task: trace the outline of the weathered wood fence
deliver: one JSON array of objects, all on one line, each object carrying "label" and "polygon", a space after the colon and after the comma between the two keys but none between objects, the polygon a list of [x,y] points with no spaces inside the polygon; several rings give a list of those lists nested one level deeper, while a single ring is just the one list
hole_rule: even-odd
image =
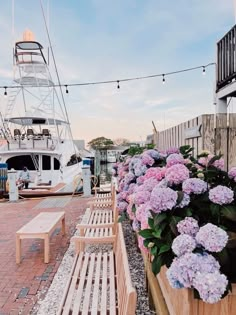
[{"label": "weathered wood fence", "polygon": [[236,114],[218,114],[216,115],[211,114],[207,115],[202,115],[163,131],[157,133],[157,146],[161,151],[171,147],[177,147],[188,144],[194,147],[194,156],[196,156],[204,150],[210,151],[212,154],[216,154],[220,152],[224,155],[225,165],[226,170],[233,166],[236,166]]}]

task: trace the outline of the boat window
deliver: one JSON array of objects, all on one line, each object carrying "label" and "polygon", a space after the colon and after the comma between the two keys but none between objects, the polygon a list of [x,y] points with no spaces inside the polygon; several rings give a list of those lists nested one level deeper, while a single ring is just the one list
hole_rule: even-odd
[{"label": "boat window", "polygon": [[[30,170],[36,170],[36,169],[33,162],[32,157],[29,155],[23,155],[21,156],[17,156],[9,158],[6,162],[8,165],[8,169],[14,168],[16,170],[23,170],[21,169],[25,166]],[[38,157],[39,156],[36,156],[36,160]]]},{"label": "boat window", "polygon": [[59,163],[58,159],[54,158],[54,170],[59,170],[60,168],[60,161]]},{"label": "boat window", "polygon": [[37,119],[39,118],[35,119],[32,119],[32,124],[45,124],[46,122],[46,120],[44,119],[39,119],[41,118]]},{"label": "boat window", "polygon": [[46,155],[43,155],[42,158],[42,169],[45,170],[51,170],[51,157]]}]

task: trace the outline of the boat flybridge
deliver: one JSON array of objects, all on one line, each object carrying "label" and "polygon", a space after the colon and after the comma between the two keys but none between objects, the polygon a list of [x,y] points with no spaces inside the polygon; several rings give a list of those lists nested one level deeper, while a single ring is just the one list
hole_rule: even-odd
[{"label": "boat flybridge", "polygon": [[31,175],[31,179],[35,184],[44,183],[49,183],[55,185],[60,182],[68,183],[72,181],[74,176],[81,172],[81,163],[78,163],[77,155],[77,151],[72,139],[70,127],[63,103],[62,95],[59,95],[50,73],[48,64],[43,52],[43,48],[41,44],[34,40],[34,34],[30,31],[26,31],[23,36],[23,40],[15,43],[14,56],[14,81],[12,86],[5,89],[5,94],[8,94],[5,110],[1,115],[2,122],[0,132],[0,150],[1,162],[8,163],[8,169],[13,169],[20,171],[25,165],[29,170]]}]

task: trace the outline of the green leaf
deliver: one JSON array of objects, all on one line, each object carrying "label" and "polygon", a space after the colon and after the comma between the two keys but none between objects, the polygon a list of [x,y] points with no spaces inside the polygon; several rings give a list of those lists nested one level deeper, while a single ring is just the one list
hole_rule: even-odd
[{"label": "green leaf", "polygon": [[178,232],[176,227],[179,221],[183,220],[182,219],[181,217],[173,216],[171,218],[170,224],[169,224],[172,231],[175,235],[178,235]]},{"label": "green leaf", "polygon": [[171,247],[170,244],[166,244],[161,246],[158,254],[160,255],[161,254],[169,251]]},{"label": "green leaf", "polygon": [[210,208],[212,216],[215,217],[219,217],[220,215],[220,206],[216,204],[210,204]]},{"label": "green leaf", "polygon": [[151,229],[146,229],[139,231],[139,235],[140,235],[145,238],[153,238],[152,231]]},{"label": "green leaf", "polygon": [[164,264],[162,255],[158,256],[155,256],[152,262],[152,270],[155,275],[157,275],[160,271],[162,265]]},{"label": "green leaf", "polygon": [[160,214],[156,214],[154,217],[154,224],[156,230],[157,226],[167,218],[167,214],[166,213],[162,213]]},{"label": "green leaf", "polygon": [[232,221],[236,222],[236,206],[222,206],[220,211],[222,216]]},{"label": "green leaf", "polygon": [[136,211],[136,206],[134,204],[132,207],[132,212],[135,213]]},{"label": "green leaf", "polygon": [[230,258],[228,252],[226,248],[224,248],[221,252],[217,253],[216,256],[218,259],[221,266],[226,265],[228,263],[229,263]]},{"label": "green leaf", "polygon": [[150,244],[150,239],[146,239],[143,241],[143,245],[148,248],[149,242]]},{"label": "green leaf", "polygon": [[150,218],[148,218],[148,224],[150,227],[150,228],[154,230],[155,229],[154,226],[154,219]]},{"label": "green leaf", "polygon": [[177,205],[180,204],[183,199],[184,195],[185,194],[181,191],[179,191],[177,192],[178,196],[177,201]]},{"label": "green leaf", "polygon": [[157,247],[155,246],[150,249],[151,255],[155,256],[157,253]]},{"label": "green leaf", "polygon": [[124,211],[119,217],[118,222],[121,223],[127,219],[126,213]]},{"label": "green leaf", "polygon": [[161,238],[161,236],[162,230],[160,229],[158,230],[153,232],[152,235],[157,238]]}]

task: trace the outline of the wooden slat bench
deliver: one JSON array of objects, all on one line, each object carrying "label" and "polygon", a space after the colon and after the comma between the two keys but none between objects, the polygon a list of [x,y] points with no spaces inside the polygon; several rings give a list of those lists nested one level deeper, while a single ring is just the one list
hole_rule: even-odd
[{"label": "wooden slat bench", "polygon": [[76,236],[77,241],[76,244],[77,247],[79,243],[80,248],[77,248],[78,251],[83,251],[86,243],[90,243],[92,241],[96,238],[103,238],[103,243],[111,242],[111,239],[115,240],[116,229],[118,218],[118,210],[116,204],[116,196],[114,196],[113,203],[113,207],[109,209],[87,209],[86,221],[83,218],[83,222],[78,224],[76,227],[79,231],[79,236]]},{"label": "wooden slat bench", "polygon": [[[100,314],[106,315],[108,314],[113,315],[117,314],[122,315],[134,315],[136,307],[136,291],[132,285],[129,268],[123,233],[121,224],[119,222],[117,225],[116,243],[115,241],[114,251],[93,253],[80,252],[76,254],[73,266],[58,311],[57,315],[95,315]],[[96,238],[102,243],[102,238]]]},{"label": "wooden slat bench", "polygon": [[29,222],[16,232],[16,264],[20,263],[21,259],[21,240],[24,239],[39,238],[44,240],[44,262],[47,263],[49,262],[50,251],[49,240],[50,236],[59,222],[61,222],[62,226],[62,235],[66,234],[65,233],[65,212],[41,212]]},{"label": "wooden slat bench", "polygon": [[116,191],[115,193],[115,188],[113,185],[111,188],[111,192],[102,193],[96,193],[94,200],[93,200],[89,202],[89,207],[92,209],[90,210],[103,209],[108,209],[113,207],[114,206]]}]

